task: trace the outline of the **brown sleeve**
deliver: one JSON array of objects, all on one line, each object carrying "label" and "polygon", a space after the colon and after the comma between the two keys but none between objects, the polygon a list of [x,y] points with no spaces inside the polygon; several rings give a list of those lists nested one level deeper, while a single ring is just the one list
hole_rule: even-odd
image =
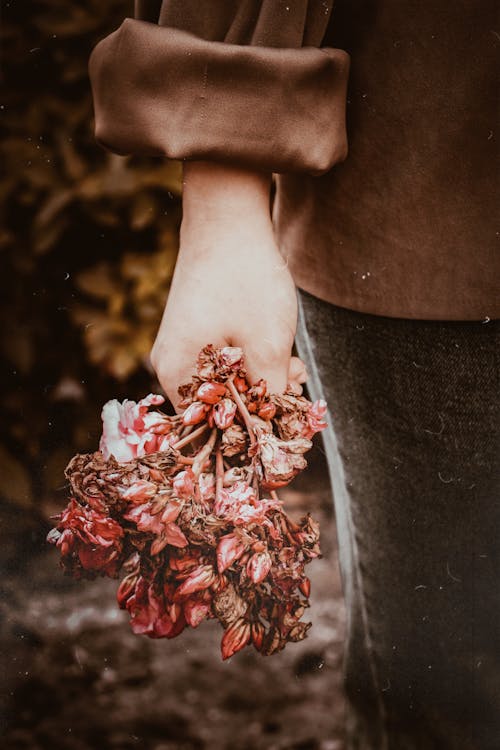
[{"label": "brown sleeve", "polygon": [[345,103],[349,56],[341,50],[319,47],[327,25],[331,2],[317,0],[231,0],[136,0],[135,19],[126,18],[118,29],[100,42],[91,53],[89,68],[94,99],[97,141],[119,154],[141,153],[177,159],[228,161],[267,171],[321,174],[346,156]]}]

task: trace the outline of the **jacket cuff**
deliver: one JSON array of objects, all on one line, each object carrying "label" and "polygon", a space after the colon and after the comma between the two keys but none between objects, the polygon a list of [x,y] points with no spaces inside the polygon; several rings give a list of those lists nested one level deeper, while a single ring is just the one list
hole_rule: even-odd
[{"label": "jacket cuff", "polygon": [[276,48],[207,41],[185,31],[127,18],[118,29],[100,42],[90,55],[89,70],[95,106],[95,135],[100,144],[116,153],[158,155],[173,159],[208,160],[236,163],[256,169],[280,173],[301,172],[317,175],[324,173],[347,156],[345,109],[349,56],[342,50],[327,48]]}]

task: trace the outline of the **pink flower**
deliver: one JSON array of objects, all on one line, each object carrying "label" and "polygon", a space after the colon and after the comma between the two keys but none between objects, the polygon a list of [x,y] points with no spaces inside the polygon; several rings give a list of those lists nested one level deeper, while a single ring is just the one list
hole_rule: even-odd
[{"label": "pink flower", "polygon": [[125,400],[120,404],[116,399],[108,401],[104,406],[102,411],[103,433],[100,442],[100,450],[106,460],[113,456],[118,462],[127,462],[137,457],[156,450],[156,430],[163,431],[169,421],[167,416],[158,412],[148,412],[150,405],[158,405],[164,402],[164,398],[159,395],[150,394],[137,403],[130,400]]},{"label": "pink flower", "polygon": [[327,410],[327,403],[322,398],[310,404],[307,414],[307,429],[304,429],[303,436],[309,439],[311,439],[314,434],[326,428],[328,423],[324,420]]},{"label": "pink flower", "polygon": [[123,562],[123,544],[124,530],[116,521],[88,507],[82,506],[73,498],[61,515],[58,525],[48,534],[48,541],[56,545],[61,552],[62,560],[64,566],[78,576],[82,570],[92,573],[100,573],[112,577],[116,576]]},{"label": "pink flower", "polygon": [[213,407],[213,416],[215,425],[223,431],[232,425],[237,408],[237,405],[230,398],[224,398]]},{"label": "pink flower", "polygon": [[153,584],[141,577],[137,581],[134,593],[126,602],[126,608],[129,612],[132,631],[137,634],[144,634],[152,638],[158,638],[163,637],[172,638],[178,635],[184,629],[186,622],[182,615],[174,620],[167,608],[164,598],[156,593]]}]

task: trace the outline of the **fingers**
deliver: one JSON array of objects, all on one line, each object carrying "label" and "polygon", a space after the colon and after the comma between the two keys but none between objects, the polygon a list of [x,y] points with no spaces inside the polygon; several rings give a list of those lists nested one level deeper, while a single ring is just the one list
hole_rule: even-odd
[{"label": "fingers", "polygon": [[294,384],[301,385],[307,381],[308,375],[306,367],[303,361],[299,357],[291,356],[290,361],[288,372],[288,382]]},{"label": "fingers", "polygon": [[[251,343],[244,347],[246,367],[249,381],[254,384],[261,378],[265,379],[267,383],[269,391],[273,393],[283,393],[287,385],[290,381],[290,370],[291,362],[290,351],[291,347],[289,344],[285,349],[279,348],[274,349],[269,345],[262,345],[256,348]],[[294,364],[294,372],[299,373],[299,368]]]}]

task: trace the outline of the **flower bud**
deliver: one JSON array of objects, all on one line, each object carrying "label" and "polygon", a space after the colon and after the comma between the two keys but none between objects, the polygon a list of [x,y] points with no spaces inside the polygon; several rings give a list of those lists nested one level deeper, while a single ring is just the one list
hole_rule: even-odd
[{"label": "flower bud", "polygon": [[181,471],[173,478],[172,482],[174,493],[179,497],[187,499],[191,498],[194,494],[195,478],[193,472],[189,467],[189,469]]},{"label": "flower bud", "polygon": [[138,577],[136,573],[132,573],[124,577],[121,582],[118,588],[116,596],[118,604],[121,609],[125,609],[127,600],[128,600],[135,590],[136,582],[137,584]]},{"label": "flower bud", "polygon": [[252,581],[257,584],[262,582],[270,571],[272,563],[271,558],[268,552],[255,552],[250,558],[246,567],[247,574]]},{"label": "flower bud", "polygon": [[168,523],[165,527],[164,534],[168,544],[177,547],[182,548],[188,546],[188,541],[183,533],[177,524],[173,523]]},{"label": "flower bud", "polygon": [[253,622],[251,626],[251,634],[252,642],[256,649],[260,651],[262,647],[265,631],[264,626],[259,622]]},{"label": "flower bud", "polygon": [[201,384],[197,391],[196,396],[199,400],[207,404],[213,405],[219,402],[226,392],[226,388],[223,384],[216,382],[212,382],[208,381]]},{"label": "flower bud", "polygon": [[231,625],[226,629],[222,638],[221,645],[222,659],[227,659],[243,648],[249,643],[251,635],[251,628],[250,624],[242,618],[239,618]]},{"label": "flower bud", "polygon": [[239,393],[243,393],[248,390],[249,387],[247,382],[245,378],[238,376],[236,376],[233,380],[233,382],[235,386]]},{"label": "flower bud", "polygon": [[238,347],[233,347],[227,346],[220,349],[220,359],[224,366],[233,370],[237,370],[241,366],[243,359],[243,354],[242,349]]},{"label": "flower bud", "polygon": [[262,419],[268,421],[274,418],[276,411],[276,406],[271,402],[267,402],[262,405],[258,411],[258,416]]},{"label": "flower bud", "polygon": [[162,513],[161,518],[162,523],[168,524],[176,521],[182,507],[180,502],[175,500],[170,500],[166,506]]},{"label": "flower bud", "polygon": [[199,401],[194,401],[185,411],[182,417],[182,421],[185,426],[194,425],[198,424],[204,420],[208,409],[207,405]]},{"label": "flower bud", "polygon": [[217,427],[222,430],[226,429],[231,425],[232,425],[237,408],[236,404],[230,398],[225,398],[213,407],[213,412],[214,422]]},{"label": "flower bud", "polygon": [[217,566],[220,573],[222,573],[245,552],[246,546],[239,536],[235,534],[229,534],[222,537],[221,538],[217,547]]},{"label": "flower bud", "polygon": [[206,589],[214,583],[217,577],[212,565],[205,565],[197,568],[184,580],[177,590],[176,597],[178,599],[183,597]]},{"label": "flower bud", "polygon": [[303,595],[307,598],[309,598],[311,589],[311,585],[310,580],[308,577],[304,577],[302,581],[301,581],[299,585],[299,589]]}]

